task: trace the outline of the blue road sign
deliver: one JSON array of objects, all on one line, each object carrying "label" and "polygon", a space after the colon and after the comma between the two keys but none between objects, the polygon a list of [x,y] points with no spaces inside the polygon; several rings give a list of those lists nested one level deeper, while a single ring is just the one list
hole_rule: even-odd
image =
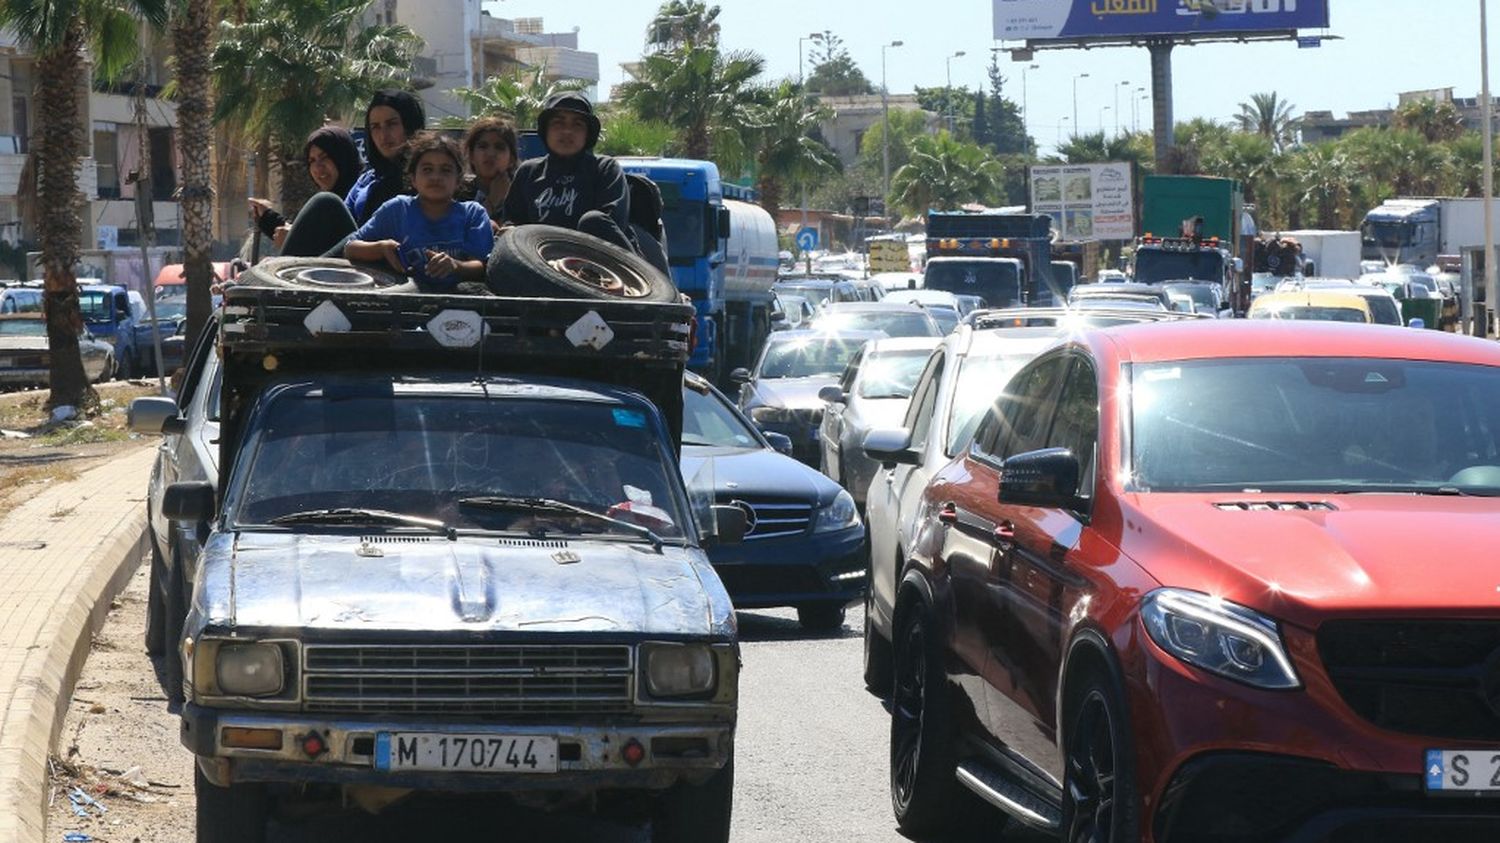
[{"label": "blue road sign", "polygon": [[804,226],[797,233],[795,239],[796,244],[801,251],[810,251],[816,249],[819,243],[819,233],[816,228],[809,226]]}]

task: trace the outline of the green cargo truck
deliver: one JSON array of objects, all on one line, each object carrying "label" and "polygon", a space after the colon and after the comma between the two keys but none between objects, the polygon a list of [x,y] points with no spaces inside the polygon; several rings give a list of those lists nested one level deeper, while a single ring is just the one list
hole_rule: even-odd
[{"label": "green cargo truck", "polygon": [[1243,194],[1238,180],[1200,176],[1152,176],[1145,176],[1142,194],[1142,237],[1137,245],[1132,264],[1134,280],[1147,283],[1186,280],[1212,281],[1223,284],[1225,295],[1240,315],[1248,309],[1250,293],[1241,269],[1248,245],[1240,226],[1244,211]]}]

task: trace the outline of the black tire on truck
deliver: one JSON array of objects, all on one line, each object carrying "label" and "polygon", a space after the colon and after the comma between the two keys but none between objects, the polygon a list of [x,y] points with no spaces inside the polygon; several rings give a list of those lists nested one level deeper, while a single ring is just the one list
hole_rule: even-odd
[{"label": "black tire on truck", "polygon": [[257,783],[237,783],[222,788],[210,782],[195,762],[194,777],[196,800],[196,843],[265,843],[268,812],[268,801],[265,785]]},{"label": "black tire on truck", "polygon": [[655,303],[676,303],[680,296],[673,282],[638,255],[592,236],[569,229],[543,225],[522,225],[505,230],[495,243],[487,268],[487,285],[496,295],[507,296],[615,300]]},{"label": "black tire on truck", "polygon": [[169,702],[180,703],[184,701],[183,680],[183,667],[181,659],[180,647],[190,596],[187,592],[181,555],[174,550],[172,571],[166,573],[168,580],[166,593],[164,627],[164,668],[163,673],[166,695]]},{"label": "black tire on truck", "polygon": [[166,603],[162,581],[165,574],[165,564],[154,537],[147,536],[151,546],[151,556],[146,617],[146,625],[144,635],[146,652],[151,656],[160,656],[167,650],[166,641]]},{"label": "black tire on truck", "polygon": [[724,766],[701,785],[677,784],[659,798],[652,821],[652,843],[728,843],[730,837],[734,776],[734,760],[732,754]]},{"label": "black tire on truck", "polygon": [[280,257],[265,260],[247,270],[239,276],[239,283],[260,286],[331,291],[336,290],[364,292],[410,293],[419,292],[416,283],[386,267],[370,264],[354,264],[344,259],[322,258]]}]

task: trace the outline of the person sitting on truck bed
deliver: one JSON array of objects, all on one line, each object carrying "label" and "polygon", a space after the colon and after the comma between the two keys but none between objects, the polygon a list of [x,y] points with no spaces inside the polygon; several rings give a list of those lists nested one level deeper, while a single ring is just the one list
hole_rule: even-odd
[{"label": "person sitting on truck bed", "polygon": [[476,202],[461,202],[454,200],[464,171],[463,157],[457,142],[444,135],[424,132],[411,141],[406,172],[418,195],[397,196],[384,203],[345,246],[344,256],[352,261],[385,262],[401,274],[410,274],[425,287],[449,291],[460,281],[482,281],[494,237],[485,207]]},{"label": "person sitting on truck bed", "polygon": [[592,153],[600,133],[600,123],[588,98],[579,92],[562,92],[547,99],[536,123],[548,154],[523,162],[518,169],[505,202],[504,218],[507,225],[544,224],[579,230],[631,251],[638,251],[630,235],[630,198],[625,175],[614,158]]},{"label": "person sitting on truck bed", "polygon": [[[306,140],[303,157],[310,178],[320,192],[329,194],[340,202],[354,185],[362,170],[359,148],[348,130],[338,125],[326,125],[314,131]],[[302,220],[318,213],[319,208],[311,202],[306,203],[295,221],[290,221],[272,207],[269,200],[251,197],[248,201],[258,230],[286,254],[304,254],[317,245],[303,243],[289,236],[294,229],[304,237],[312,235],[312,226]]]}]

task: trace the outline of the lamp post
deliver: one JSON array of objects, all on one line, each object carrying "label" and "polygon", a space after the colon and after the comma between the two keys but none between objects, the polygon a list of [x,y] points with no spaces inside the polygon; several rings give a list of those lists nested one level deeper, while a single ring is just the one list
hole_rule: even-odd
[{"label": "lamp post", "polygon": [[1023,67],[1022,71],[1023,75],[1023,99],[1021,111],[1021,115],[1023,124],[1023,143],[1028,151],[1029,149],[1029,133],[1027,125],[1028,116],[1029,118],[1027,103],[1027,83],[1026,78],[1028,69],[1039,69],[1039,64],[1031,64],[1027,67]]},{"label": "lamp post", "polygon": [[888,201],[890,186],[888,99],[888,94],[886,74],[886,49],[903,46],[903,40],[896,40],[881,46],[881,88],[882,122],[882,204]]},{"label": "lamp post", "polygon": [[1114,105],[1115,127],[1115,135],[1120,134],[1120,127],[1121,113],[1118,104],[1119,88],[1129,86],[1130,82],[1127,80],[1118,83],[1114,88]]},{"label": "lamp post", "polygon": [[1105,134],[1106,129],[1105,122],[1105,112],[1111,111],[1113,107],[1106,105],[1100,108],[1099,127],[1101,136]]},{"label": "lamp post", "polygon": [[1142,86],[1135,89],[1136,93],[1140,95],[1132,100],[1132,118],[1133,132],[1139,133],[1139,104],[1149,98],[1146,92],[1146,88]]},{"label": "lamp post", "polygon": [[814,33],[799,38],[799,85],[805,80],[803,68],[803,43],[809,40],[814,40],[821,41],[824,37],[822,33]]},{"label": "lamp post", "polygon": [[1089,78],[1089,73],[1084,73],[1073,76],[1073,107],[1072,124],[1075,134],[1079,128],[1077,109],[1077,81],[1082,78]]},{"label": "lamp post", "polygon": [[1066,116],[1060,118],[1058,129],[1056,146],[1060,148],[1062,143],[1063,129],[1063,125],[1069,122],[1070,118]]},{"label": "lamp post", "polygon": [[952,98],[953,94],[951,82],[951,59],[962,57],[966,55],[965,51],[960,50],[945,58],[946,81],[945,98],[947,106],[949,129],[951,135],[954,131],[954,116]]}]

